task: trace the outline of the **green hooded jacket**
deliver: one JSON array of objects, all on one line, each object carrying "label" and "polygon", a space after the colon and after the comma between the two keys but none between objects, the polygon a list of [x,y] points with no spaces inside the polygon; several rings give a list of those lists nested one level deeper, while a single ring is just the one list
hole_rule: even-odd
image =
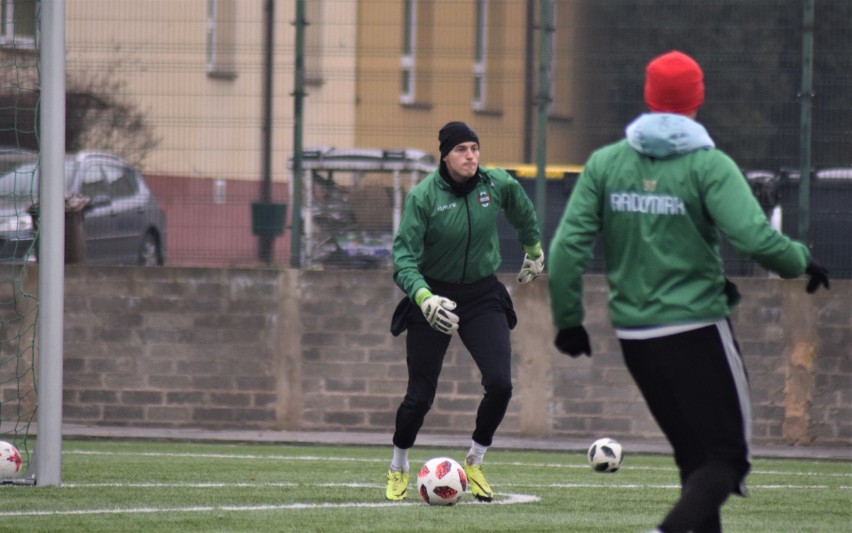
[{"label": "green hooded jacket", "polygon": [[517,231],[519,242],[525,246],[532,246],[542,241],[536,215],[532,204],[519,182],[502,169],[479,167],[479,181],[474,189],[464,196],[457,196],[437,170],[428,175],[409,192],[405,199],[400,225],[393,243],[392,256],[394,268],[394,281],[413,302],[416,291],[422,288],[430,289],[424,277],[455,284],[472,283],[495,273],[501,264],[497,224],[498,215],[502,211]]},{"label": "green hooded jacket", "polygon": [[549,249],[548,278],[554,324],[559,330],[581,324],[584,316],[582,301],[582,276],[591,258],[595,237],[602,239],[606,277],[609,285],[609,314],[614,327],[631,328],[717,320],[730,314],[720,247],[720,230],[738,251],[786,279],[802,275],[810,258],[809,249],[772,228],[734,160],[716,148],[702,126],[684,116],[665,114],[643,115],[627,128],[627,138],[593,152],[576,184]]}]

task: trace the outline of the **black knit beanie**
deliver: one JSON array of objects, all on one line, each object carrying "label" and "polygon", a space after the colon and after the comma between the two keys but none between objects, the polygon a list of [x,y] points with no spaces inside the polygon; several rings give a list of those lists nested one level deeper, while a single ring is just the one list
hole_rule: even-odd
[{"label": "black knit beanie", "polygon": [[466,123],[455,121],[447,123],[439,132],[440,152],[442,160],[456,145],[466,142],[475,142],[479,145],[479,139],[477,135]]}]

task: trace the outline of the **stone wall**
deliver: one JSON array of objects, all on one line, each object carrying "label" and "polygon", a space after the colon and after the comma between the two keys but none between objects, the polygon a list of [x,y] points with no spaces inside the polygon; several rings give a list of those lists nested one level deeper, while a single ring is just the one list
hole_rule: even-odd
[{"label": "stone wall", "polygon": [[[113,268],[76,266],[66,268],[65,315],[64,419],[66,423],[157,427],[359,431],[392,432],[395,411],[406,389],[405,340],[389,335],[389,318],[402,295],[386,271],[300,271],[281,269]],[[736,278],[744,299],[732,319],[751,377],[755,443],[848,447],[852,441],[852,321],[848,299],[852,281],[833,281],[831,291],[806,295],[803,280]],[[588,437],[604,434],[631,439],[663,439],[622,364],[618,344],[607,321],[605,281],[599,275],[586,277],[587,322],[595,357],[571,359],[553,349],[546,279],[521,287],[507,274],[503,277],[520,317],[513,336],[515,393],[501,435]],[[428,432],[470,434],[481,393],[478,372],[458,339],[451,341],[436,401],[423,429]]]}]

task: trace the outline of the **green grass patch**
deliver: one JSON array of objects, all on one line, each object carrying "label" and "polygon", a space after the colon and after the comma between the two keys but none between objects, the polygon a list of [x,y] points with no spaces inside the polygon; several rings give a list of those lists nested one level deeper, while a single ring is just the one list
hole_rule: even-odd
[{"label": "green grass patch", "polygon": [[[546,532],[642,532],[654,527],[676,499],[679,491],[677,473],[669,456],[627,454],[621,471],[607,475],[591,471],[582,454],[492,449],[484,467],[496,495],[494,504],[476,503],[469,493],[454,507],[430,507],[418,501],[413,478],[408,501],[399,504],[384,500],[385,478],[391,447],[353,446],[238,444],[125,441],[67,441],[63,443],[62,482],[60,487],[0,486],[0,531],[208,531],[389,532],[395,531]],[[852,520],[852,464],[844,461],[756,459],[746,498],[732,497],[722,512],[725,532],[756,533],[850,531]],[[466,450],[415,447],[411,454],[412,473],[429,457],[445,454],[460,460]]]}]

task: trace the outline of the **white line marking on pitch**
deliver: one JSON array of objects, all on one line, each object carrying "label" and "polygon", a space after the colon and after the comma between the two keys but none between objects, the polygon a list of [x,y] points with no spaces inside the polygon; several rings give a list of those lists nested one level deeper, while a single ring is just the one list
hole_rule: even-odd
[{"label": "white line marking on pitch", "polygon": [[[386,463],[387,459],[377,458],[327,457],[304,455],[293,456],[279,455],[202,453],[130,452],[119,452],[72,450],[64,450],[62,454],[73,455],[133,456],[152,457],[179,457],[214,459],[271,460],[282,460],[336,462],[379,462]],[[751,471],[749,475],[778,475],[808,477],[852,477],[852,472],[796,472],[765,470],[756,469]],[[489,466],[516,466],[547,468],[585,469],[589,468],[587,464],[539,463],[531,463],[512,461],[488,461]],[[659,467],[631,466],[624,466],[633,470],[654,471],[675,471],[675,467]]]},{"label": "white line marking on pitch", "polygon": [[[165,483],[157,482],[131,483],[63,483],[59,488],[72,489],[97,488],[196,488],[200,489],[211,488],[294,488],[306,485],[321,487],[350,488],[384,488],[383,484],[349,482],[327,483],[267,482],[248,483],[244,482],[228,482]],[[527,483],[502,483],[501,486],[520,488],[568,488],[635,489],[667,489],[680,490],[680,486],[676,484],[642,484],[628,483],[624,484],[562,483],[539,484]],[[753,490],[793,489],[808,490],[814,489],[831,490],[852,490],[851,486],[806,485],[748,484],[749,488]]]},{"label": "white line marking on pitch", "polygon": [[[264,505],[242,506],[230,505],[208,506],[170,507],[150,507],[119,509],[100,509],[56,511],[26,511],[0,512],[0,517],[55,516],[103,515],[126,514],[175,513],[222,512],[245,512],[268,511],[314,509],[359,508],[373,508],[426,505],[422,502],[383,502],[341,503],[337,504],[325,503],[298,503],[275,505]],[[532,503],[540,501],[539,497],[531,495],[519,494],[504,494],[489,503],[474,501],[461,501],[456,505],[503,505]]]}]

